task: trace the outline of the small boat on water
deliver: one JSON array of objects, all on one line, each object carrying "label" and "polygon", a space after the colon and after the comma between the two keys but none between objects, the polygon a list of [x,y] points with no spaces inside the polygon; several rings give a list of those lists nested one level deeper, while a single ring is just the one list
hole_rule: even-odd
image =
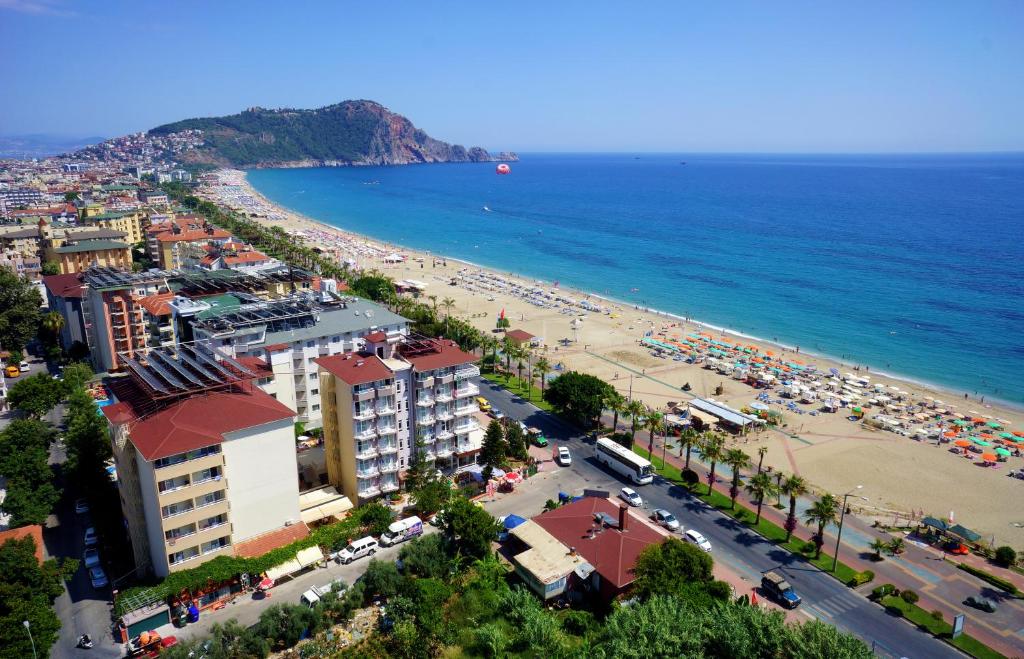
[{"label": "small boat on water", "polygon": [[486,205],[482,207],[482,210],[486,212],[491,212],[491,209],[487,206]]}]

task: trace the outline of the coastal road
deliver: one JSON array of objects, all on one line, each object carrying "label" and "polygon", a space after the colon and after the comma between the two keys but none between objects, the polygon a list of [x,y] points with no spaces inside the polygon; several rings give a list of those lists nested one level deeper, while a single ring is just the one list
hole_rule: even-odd
[{"label": "coastal road", "polygon": [[[963,657],[959,652],[947,644],[919,631],[908,623],[892,616],[861,594],[847,587],[798,557],[780,548],[671,483],[656,478],[653,484],[637,488],[648,508],[664,508],[673,512],[685,528],[696,528],[711,541],[714,558],[726,564],[753,584],[759,584],[762,573],[771,569],[784,574],[804,600],[800,608],[806,614],[856,635],[872,646],[878,654],[899,657]],[[572,466],[561,470],[543,499],[556,498],[559,490],[578,494],[582,488],[601,489],[614,493],[626,483],[597,463],[593,446],[576,429],[481,377],[477,383],[483,396],[510,417],[541,429],[550,440],[569,447],[573,456]],[[514,512],[528,517],[540,512],[535,506]]]}]

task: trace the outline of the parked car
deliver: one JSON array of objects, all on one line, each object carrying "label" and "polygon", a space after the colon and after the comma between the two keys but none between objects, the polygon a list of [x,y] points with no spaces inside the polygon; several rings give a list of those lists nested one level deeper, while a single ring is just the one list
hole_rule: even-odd
[{"label": "parked car", "polygon": [[376,552],[379,544],[377,540],[371,536],[367,536],[350,542],[346,547],[339,552],[336,558],[337,562],[344,564],[348,564],[357,559],[368,556],[373,556]]},{"label": "parked car", "polygon": [[763,575],[761,585],[762,589],[767,595],[788,608],[794,608],[798,606],[802,600],[785,578],[775,572],[770,571]]},{"label": "parked car", "polygon": [[667,510],[663,509],[656,509],[651,516],[654,521],[665,528],[676,532],[680,527],[679,521],[675,518],[673,514]]},{"label": "parked car", "polygon": [[394,522],[389,526],[388,531],[383,534],[380,539],[380,544],[384,546],[391,546],[422,535],[423,531],[423,524],[420,518],[416,516],[413,516]]},{"label": "parked car", "polygon": [[712,548],[711,543],[698,531],[694,529],[688,529],[684,534],[684,539],[689,542],[695,545],[705,552],[711,552]]},{"label": "parked car", "polygon": [[619,498],[623,500],[631,506],[640,507],[643,505],[643,501],[639,494],[633,489],[629,487],[624,487],[620,489]]},{"label": "parked car", "polygon": [[30,366],[28,362],[26,361],[21,361],[20,364],[20,372],[25,373],[30,371]]},{"label": "parked car", "polygon": [[90,547],[95,546],[98,542],[98,537],[94,527],[88,527],[85,532],[84,537],[84,543],[86,547]]},{"label": "parked car", "polygon": [[997,608],[995,603],[988,599],[981,597],[977,597],[972,595],[967,598],[964,603],[967,605],[989,613],[994,613]]},{"label": "parked car", "polygon": [[83,514],[89,512],[89,506],[87,500],[83,498],[78,498],[80,499],[76,499],[74,508],[77,514]]},{"label": "parked car", "polygon": [[10,365],[5,368],[5,373],[6,377],[11,378],[16,378],[20,376],[20,370],[18,366],[14,365]]},{"label": "parked car", "polygon": [[497,420],[501,420],[505,417],[504,413],[498,408],[492,407],[489,412],[489,415],[493,418]]},{"label": "parked car", "polygon": [[94,548],[88,548],[84,551],[83,558],[84,565],[87,569],[99,566],[100,562],[100,558],[98,550]]},{"label": "parked car", "polygon": [[966,555],[970,553],[968,547],[962,543],[952,540],[943,545],[944,550],[955,555]]},{"label": "parked car", "polygon": [[558,462],[561,466],[566,467],[570,466],[572,462],[571,454],[568,448],[562,446],[558,448],[557,459]]},{"label": "parked car", "polygon": [[347,586],[346,582],[342,579],[338,578],[322,586],[314,586],[310,589],[304,592],[300,597],[300,602],[310,608],[314,608],[324,595],[330,592],[336,592],[340,594],[346,590]]},{"label": "parked car", "polygon": [[98,589],[108,586],[108,579],[102,567],[96,566],[89,569],[89,574],[92,587]]},{"label": "parked car", "polygon": [[534,427],[529,427],[527,432],[532,443],[539,447],[548,447],[548,441],[539,429]]},{"label": "parked car", "polygon": [[491,410],[491,406],[488,400],[482,396],[479,396],[475,399],[477,403],[480,410],[484,412],[487,412]]}]

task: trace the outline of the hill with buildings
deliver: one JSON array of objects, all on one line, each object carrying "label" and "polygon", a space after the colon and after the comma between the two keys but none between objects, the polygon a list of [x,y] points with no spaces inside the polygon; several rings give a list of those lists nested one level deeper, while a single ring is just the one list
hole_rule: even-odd
[{"label": "hill with buildings", "polygon": [[373,101],[355,99],[316,109],[277,109],[251,108],[237,114],[223,117],[189,119],[157,127],[149,132],[149,136],[160,137],[191,130],[201,131],[203,144],[183,155],[186,162],[239,167],[276,167],[378,165],[448,162],[481,162],[499,160],[517,160],[515,154],[504,153],[493,155],[481,147],[468,148],[434,139],[406,118]]}]

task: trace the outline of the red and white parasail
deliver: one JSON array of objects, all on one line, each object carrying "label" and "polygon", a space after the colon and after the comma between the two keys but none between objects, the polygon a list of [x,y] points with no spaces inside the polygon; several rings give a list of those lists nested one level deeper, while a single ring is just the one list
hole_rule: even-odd
[{"label": "red and white parasail", "polygon": [[511,173],[511,170],[508,164],[502,163],[496,167],[496,173],[500,175],[506,175]]}]

